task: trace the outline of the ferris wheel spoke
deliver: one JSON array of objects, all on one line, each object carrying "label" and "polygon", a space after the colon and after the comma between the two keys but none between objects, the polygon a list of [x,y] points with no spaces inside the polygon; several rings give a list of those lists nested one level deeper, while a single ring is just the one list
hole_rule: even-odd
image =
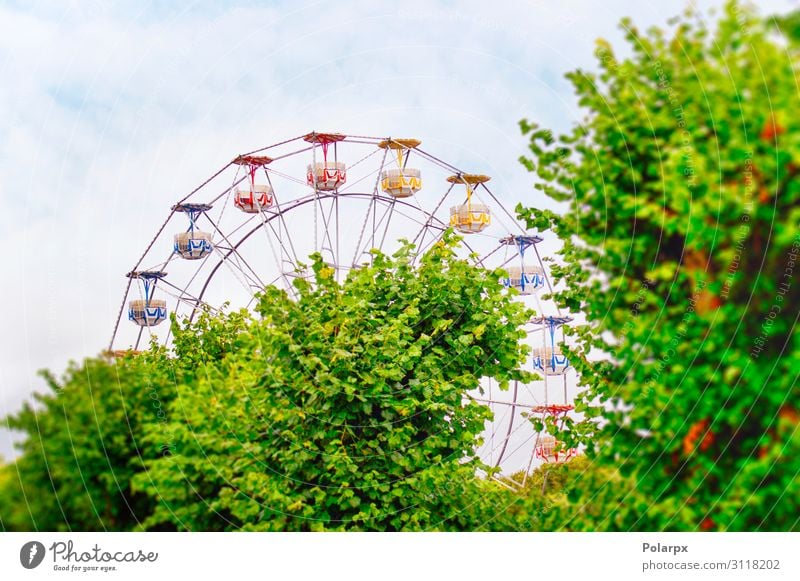
[{"label": "ferris wheel spoke", "polygon": [[528,477],[530,473],[533,462],[536,455],[536,451],[539,446],[541,436],[540,432],[536,434],[536,439],[533,446],[529,456],[529,459],[523,478],[522,486],[524,487],[527,481]]},{"label": "ferris wheel spoke", "polygon": [[159,270],[164,271],[175,258],[177,254],[173,251],[169,253],[169,254],[165,260],[157,265],[148,268],[147,270]]},{"label": "ferris wheel spoke", "polygon": [[[338,244],[338,213],[336,213],[338,196],[335,195],[331,196],[327,196],[329,203],[329,207],[326,214],[322,201],[325,198],[319,197],[320,214],[323,228],[322,235],[322,242],[317,250],[322,255],[324,261],[324,253],[326,250],[330,253],[331,259],[330,266],[336,267],[337,258],[335,254],[335,249]],[[333,239],[331,236],[331,230],[333,230]]]},{"label": "ferris wheel spoke", "polygon": [[[507,461],[514,456],[520,449],[524,448],[533,436],[530,436],[510,452],[507,452],[507,446],[518,434],[522,432],[530,426],[529,422],[522,421],[517,423],[516,427],[510,430],[503,436],[494,441],[498,430],[505,426],[513,426],[517,411],[512,407],[510,402],[506,402],[506,410],[511,410],[511,412],[506,411],[501,418],[493,427],[492,438],[492,445],[490,449],[484,449],[483,454],[491,459],[490,463],[497,467],[505,460]],[[497,460],[494,459],[497,452]],[[516,407],[525,407],[517,405]]]},{"label": "ferris wheel spoke", "polygon": [[377,146],[381,142],[390,138],[386,137],[375,137],[353,136],[348,136],[347,142],[352,143],[370,145]]},{"label": "ferris wheel spoke", "polygon": [[[429,225],[424,226],[424,232],[416,251],[415,258],[420,258],[433,247],[436,242],[439,241],[444,230],[440,230],[439,232],[428,237],[427,234],[433,228]],[[426,242],[423,242],[428,238],[430,239]]]},{"label": "ferris wheel spoke", "polygon": [[[277,278],[269,282],[269,285],[274,285],[277,281],[282,279],[287,292],[296,297],[297,293],[289,278],[286,267],[287,263],[294,266],[293,270],[296,270],[297,264],[284,259],[285,247],[281,242],[279,234],[276,231],[271,221],[265,221],[263,227],[277,270],[280,274]],[[271,237],[270,232],[274,235],[278,242],[278,246],[280,249],[280,254],[276,249]],[[277,225],[280,227],[280,223]]]},{"label": "ferris wheel spoke", "polygon": [[[376,248],[382,250],[386,240],[393,215],[398,215],[409,220],[409,221],[420,225],[425,225],[421,221],[398,209],[402,205],[413,207],[406,202],[402,202],[392,197],[387,198],[379,195],[370,199],[370,203],[355,250],[352,267],[357,267],[356,262],[359,256],[363,256],[372,248]],[[374,217],[373,230],[366,244],[369,245],[369,249],[366,245],[362,246],[363,234],[372,217]],[[378,243],[375,243],[374,234],[379,231],[383,226],[383,233]],[[377,205],[382,204],[386,207],[378,218]]]},{"label": "ferris wheel spoke", "polygon": [[364,218],[356,244],[353,259],[351,264],[352,268],[356,268],[358,259],[363,254],[360,251],[362,241],[364,237],[371,213],[373,205],[376,203],[376,196],[373,196],[370,200]]},{"label": "ferris wheel spoke", "polygon": [[[280,232],[282,224],[285,228],[285,221],[278,202],[277,194],[274,194],[273,203],[277,209],[277,213],[273,210],[271,219],[267,217],[267,212],[258,212],[261,224],[261,229],[263,230],[276,266],[277,270],[280,274],[279,279],[283,278],[285,290],[296,298],[297,296],[297,291],[290,281],[286,268],[287,264],[291,267],[290,271],[294,272],[298,267],[296,255],[292,245],[291,250],[295,257],[293,263],[289,255]],[[275,191],[269,173],[265,170],[267,180],[274,193]],[[275,215],[279,216],[277,227],[277,232],[272,222]],[[277,243],[278,251],[273,241],[273,235]],[[273,281],[268,284],[273,285],[277,281]],[[292,239],[287,237],[290,243]]]},{"label": "ferris wheel spoke", "polygon": [[[505,215],[505,216],[511,220],[511,224],[522,234],[527,234],[526,230],[519,222],[507,209],[499,200],[484,182],[479,185],[487,192],[490,197],[495,203],[502,211]],[[505,224],[503,224],[504,228],[510,231]]]},{"label": "ferris wheel spoke", "polygon": [[[479,258],[476,264],[479,266],[484,266],[484,262],[490,258],[504,246],[500,245],[495,248],[495,249],[491,251],[487,254]],[[503,268],[513,260],[513,257],[504,261],[498,268]]]},{"label": "ferris wheel spoke", "polygon": [[[516,405],[512,405],[511,409],[508,427],[506,435],[501,449],[497,461],[497,466],[501,463],[507,447],[509,438],[510,438],[515,417]],[[513,396],[513,400],[514,404],[516,404],[518,388],[518,382],[515,381]]]},{"label": "ferris wheel spoke", "polygon": [[258,284],[259,283],[253,284],[253,280],[247,281],[248,275],[240,268],[238,272],[231,264],[230,257],[235,255],[234,251],[223,253],[215,247],[214,250],[220,258],[220,264],[225,265],[237,281],[241,284],[243,289],[251,296],[255,295],[257,292],[265,287]]},{"label": "ferris wheel spoke", "polygon": [[466,173],[460,169],[422,150],[417,147],[415,150],[417,153],[433,163],[446,170],[457,174]]},{"label": "ferris wheel spoke", "polygon": [[385,149],[381,161],[380,168],[375,178],[370,199],[360,231],[358,239],[356,243],[355,250],[351,266],[356,269],[359,258],[367,251],[361,249],[362,241],[372,215],[373,221],[372,243],[374,246],[374,230],[375,212],[379,197],[378,191],[380,186],[381,171],[385,166],[388,153],[388,149]]},{"label": "ferris wheel spoke", "polygon": [[491,424],[491,432],[489,438],[484,444],[482,449],[477,452],[484,457],[488,455],[489,464],[494,465],[494,456],[496,449],[495,442],[498,432],[508,419],[510,408],[505,407],[499,419],[496,417],[497,411],[492,408],[493,416],[493,420]]},{"label": "ferris wheel spoke", "polygon": [[[272,161],[277,161],[303,153],[313,150],[313,146],[307,146],[300,149],[281,155],[272,158]],[[302,180],[300,180],[303,184]]]},{"label": "ferris wheel spoke", "polygon": [[172,293],[165,290],[165,292],[180,302],[190,306],[193,308],[204,307],[211,311],[215,311],[219,310],[207,303],[195,297],[188,292],[187,287],[181,288],[171,283],[167,279],[162,279],[162,284],[174,289],[179,294]]},{"label": "ferris wheel spoke", "polygon": [[[553,294],[553,287],[550,278],[548,270],[544,266],[543,261],[536,245],[533,246],[533,247],[538,263],[542,269],[544,279],[547,286],[548,290],[551,295]],[[561,310],[557,303],[555,305],[557,315],[562,316]]]},{"label": "ferris wheel spoke", "polygon": [[137,338],[135,342],[134,349],[134,351],[138,351],[140,350],[140,346],[142,335],[143,335],[144,327],[140,327],[138,331]]},{"label": "ferris wheel spoke", "polygon": [[[355,187],[359,184],[370,178],[375,172],[373,171],[363,176],[352,182],[348,182],[345,186],[338,189],[338,193],[349,193],[355,190]],[[348,169],[351,170],[378,154],[380,150],[376,150],[352,164],[350,164]],[[380,175],[385,166],[386,156],[384,153],[383,159],[377,171],[378,181],[374,189],[374,190],[377,195],[377,184],[380,180]]]},{"label": "ferris wheel spoke", "polygon": [[[239,172],[238,170],[231,185],[215,196],[210,199],[209,205],[213,205],[225,196],[229,196],[233,189],[242,184],[248,177],[247,175],[239,177]],[[223,204],[218,221],[221,220],[221,217],[225,210],[227,204]],[[186,201],[185,197],[182,201]]]},{"label": "ferris wheel spoke", "polygon": [[274,169],[275,168],[270,168],[268,173],[282,178],[288,181],[295,183],[304,187],[307,187],[307,183],[306,181],[284,173]]},{"label": "ferris wheel spoke", "polygon": [[[507,458],[512,458],[521,450],[528,447],[529,443],[535,438],[536,438],[537,443],[540,436],[539,432],[532,432],[519,444],[508,454]],[[524,426],[523,423],[518,429]]]},{"label": "ferris wheel spoke", "polygon": [[392,201],[389,205],[389,209],[388,214],[381,239],[378,248],[381,252],[383,249],[389,229],[390,224],[392,215],[395,209],[395,201],[393,198]]},{"label": "ferris wheel spoke", "polygon": [[230,240],[234,238],[239,232],[244,231],[249,227],[252,227],[252,222],[256,221],[257,215],[254,214],[228,232],[227,238]]},{"label": "ferris wheel spoke", "polygon": [[412,240],[412,243],[417,244],[420,236],[423,236],[434,217],[448,196],[454,188],[455,184],[451,184],[450,186],[439,200],[436,205],[432,212],[430,212],[424,226],[422,228]]},{"label": "ferris wheel spoke", "polygon": [[236,246],[233,245],[228,238],[215,222],[208,218],[214,229],[228,244],[230,248],[229,253],[225,255],[226,257],[233,256],[235,260],[240,264],[237,265],[241,268],[243,275],[247,276],[244,267],[246,267],[250,272],[257,283],[256,286],[263,289],[265,286],[255,271],[241,255]]},{"label": "ferris wheel spoke", "polygon": [[[272,224],[272,219],[277,216],[278,220],[277,231],[276,235],[282,250],[281,258],[284,260],[283,252],[285,252],[289,262],[293,260],[295,269],[299,267],[300,262],[291,237],[290,232],[285,220],[284,211],[276,195],[274,200],[275,210],[271,219],[263,218],[266,223]],[[271,187],[272,185],[269,172],[267,178]],[[286,238],[287,243],[284,242],[284,233]]]},{"label": "ferris wheel spoke", "polygon": [[117,319],[114,325],[110,342],[109,343],[109,352],[113,351],[114,345],[125,308],[125,305],[129,295],[133,280],[129,278],[128,279],[123,297],[123,299],[118,312]]},{"label": "ferris wheel spoke", "polygon": [[205,181],[195,188],[180,200],[177,204],[181,204],[187,201],[188,199],[201,190],[215,179],[222,174],[231,166],[233,162],[231,161],[226,164]]},{"label": "ferris wheel spoke", "polygon": [[[500,466],[504,460],[508,461],[513,458],[518,451],[526,446],[526,445],[535,434],[529,434],[527,439],[509,451],[508,450],[508,444],[531,426],[529,422],[522,421],[517,423],[513,429],[498,439],[492,450],[488,453],[492,457],[497,454],[496,458],[493,462],[495,466]],[[498,429],[509,424],[505,422],[501,422],[498,426]],[[508,422],[513,424],[511,414],[510,413]]]}]

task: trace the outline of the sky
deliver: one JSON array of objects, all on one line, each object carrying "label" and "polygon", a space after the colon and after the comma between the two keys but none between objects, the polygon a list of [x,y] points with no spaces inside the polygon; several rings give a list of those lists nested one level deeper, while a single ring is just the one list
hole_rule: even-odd
[{"label": "sky", "polygon": [[[0,245],[4,249],[0,293],[5,329],[0,335],[0,417],[17,410],[34,392],[46,389],[36,370],[48,368],[60,374],[69,361],[97,354],[107,346],[125,286],[124,276],[166,216],[168,206],[237,154],[315,130],[367,135],[413,136],[422,139],[428,151],[458,166],[489,174],[506,202],[548,207],[548,202],[532,188],[532,178],[516,160],[526,149],[517,124],[523,116],[558,131],[580,120],[581,115],[564,74],[577,68],[594,69],[594,40],[602,36],[624,53],[619,19],[629,15],[640,28],[664,24],[688,4],[681,0],[592,1],[586,0],[404,1],[166,2],[85,0],[0,2]],[[799,6],[795,0],[759,0],[762,14],[782,13]],[[13,458],[12,434],[0,428],[0,457]],[[719,1],[705,0],[695,3],[704,10],[721,5]]]}]

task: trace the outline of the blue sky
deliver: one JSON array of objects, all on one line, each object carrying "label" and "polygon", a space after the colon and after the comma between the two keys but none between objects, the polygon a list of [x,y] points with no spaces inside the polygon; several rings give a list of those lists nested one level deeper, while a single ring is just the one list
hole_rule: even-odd
[{"label": "blue sky", "polygon": [[[282,2],[87,2],[7,2],[0,5],[0,211],[0,240],[5,252],[0,299],[4,307],[5,331],[0,337],[0,415],[18,408],[31,392],[44,388],[35,371],[46,366],[60,372],[68,361],[99,352],[106,346],[124,287],[124,274],[165,216],[169,204],[238,153],[316,129],[350,134],[419,136],[430,151],[457,165],[492,175],[507,201],[547,205],[531,188],[531,178],[515,160],[526,150],[516,122],[526,116],[552,128],[565,128],[581,117],[563,74],[578,67],[593,68],[593,41],[600,36],[621,47],[620,17],[631,16],[640,27],[664,23],[687,5],[682,1],[511,0],[447,2],[304,1]],[[785,12],[798,4],[788,0],[763,0],[758,3],[764,14]],[[13,455],[9,434],[0,431],[0,456]],[[704,10],[720,2],[704,1],[697,4]]]}]

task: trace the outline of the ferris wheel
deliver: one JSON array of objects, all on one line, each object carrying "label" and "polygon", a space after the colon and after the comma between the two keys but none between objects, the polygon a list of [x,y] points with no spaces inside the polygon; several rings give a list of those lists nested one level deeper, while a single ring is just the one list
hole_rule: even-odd
[{"label": "ferris wheel", "polygon": [[161,325],[171,313],[192,320],[202,308],[215,312],[224,304],[251,308],[259,292],[273,284],[295,295],[294,279],[312,277],[305,264],[312,253],[319,253],[338,281],[343,281],[349,271],[369,262],[372,248],[389,253],[401,238],[411,241],[421,256],[451,227],[462,235],[464,256],[480,266],[505,269],[509,275],[498,283],[516,290],[515,297],[533,307],[538,315],[526,325],[530,354],[530,368],[542,379],[528,384],[516,383],[506,392],[484,379],[483,391],[469,396],[491,407],[495,418],[487,424],[479,454],[487,464],[501,468],[495,478],[512,487],[519,483],[502,475],[522,471],[527,474],[535,464],[566,461],[577,452],[563,449],[554,435],[535,432],[527,416],[534,414],[562,419],[575,412],[571,402],[577,388],[569,361],[560,349],[565,337],[563,327],[572,320],[543,296],[554,290],[537,245],[543,237],[526,231],[488,186],[489,176],[466,172],[421,149],[419,140],[312,132],[235,157],[186,196],[166,208],[167,216],[127,276],[127,283],[108,351],[113,357],[137,352],[153,340],[169,345],[171,325]]}]

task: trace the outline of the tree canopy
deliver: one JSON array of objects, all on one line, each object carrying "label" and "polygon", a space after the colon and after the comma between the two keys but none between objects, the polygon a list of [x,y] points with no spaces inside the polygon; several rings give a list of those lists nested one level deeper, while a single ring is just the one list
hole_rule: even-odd
[{"label": "tree canopy", "polygon": [[[597,41],[597,72],[576,71],[569,74],[585,118],[561,136],[526,120],[520,125],[530,140],[530,155],[521,160],[537,177],[536,188],[563,204],[563,213],[520,207],[530,227],[552,228],[562,239],[561,262],[552,267],[564,290],[555,295],[560,304],[585,315],[587,323],[575,329],[575,359],[585,389],[578,407],[601,426],[590,451],[601,464],[619,468],[626,480],[611,489],[597,482],[572,491],[573,503],[563,517],[562,526],[575,529],[790,530],[798,527],[798,373],[800,362],[797,327],[800,293],[797,262],[800,251],[800,134],[795,113],[797,50],[749,6],[730,1],[713,27],[690,9],[665,29],[639,30],[631,20],[621,22],[628,45],[623,57],[604,40]],[[599,502],[606,507],[601,518],[584,518],[581,508]]]},{"label": "tree canopy", "polygon": [[173,353],[160,348],[116,361],[91,360],[70,369],[62,383],[51,381],[53,392],[11,419],[11,424],[29,434],[16,465],[25,496],[47,504],[25,507],[35,521],[15,524],[17,528],[216,530],[465,530],[491,524],[502,489],[475,474],[487,470],[474,453],[491,410],[468,396],[487,376],[502,384],[528,377],[521,369],[526,354],[521,327],[531,313],[499,285],[500,272],[479,268],[455,256],[456,238],[448,236],[412,266],[413,246],[405,245],[392,258],[376,252],[372,264],[353,271],[340,285],[318,255],[313,258],[314,284],[299,279],[297,301],[278,288],[265,289],[254,316],[245,311],[204,315],[194,323],[174,321]]}]

